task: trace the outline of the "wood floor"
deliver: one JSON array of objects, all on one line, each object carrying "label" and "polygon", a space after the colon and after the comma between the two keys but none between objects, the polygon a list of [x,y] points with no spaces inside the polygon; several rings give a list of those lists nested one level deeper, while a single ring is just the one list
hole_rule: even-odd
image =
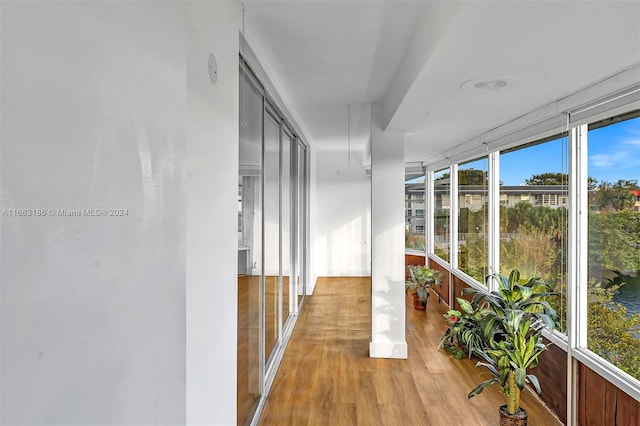
[{"label": "wood floor", "polygon": [[[370,332],[370,278],[333,278],[319,280],[313,296],[307,297],[261,417],[260,425],[386,425],[486,425],[497,426],[499,422],[498,407],[504,402],[496,387],[488,388],[482,394],[468,401],[466,395],[487,374],[474,367],[475,362],[470,360],[456,360],[436,347],[447,326],[441,314],[446,311],[446,305],[437,303],[437,297],[431,297],[427,311],[415,311],[407,298],[407,339],[409,355],[407,360],[375,359],[367,357]],[[523,392],[522,405],[529,412],[529,426],[559,425],[559,421],[530,392]]]}]

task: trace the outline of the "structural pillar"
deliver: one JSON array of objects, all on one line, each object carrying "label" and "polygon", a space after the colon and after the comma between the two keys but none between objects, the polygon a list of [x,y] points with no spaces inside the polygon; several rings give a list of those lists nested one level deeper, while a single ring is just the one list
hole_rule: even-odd
[{"label": "structural pillar", "polygon": [[405,303],[404,228],[404,182],[405,178],[404,161],[404,134],[384,132],[380,125],[382,114],[382,105],[374,104],[372,108],[371,160],[372,178],[371,182],[372,270],[372,295],[370,357],[379,358],[407,358],[407,346],[405,336]]}]

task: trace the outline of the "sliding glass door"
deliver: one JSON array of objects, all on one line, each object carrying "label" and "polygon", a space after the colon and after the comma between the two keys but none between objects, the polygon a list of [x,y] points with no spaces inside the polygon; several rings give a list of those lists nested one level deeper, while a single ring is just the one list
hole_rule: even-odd
[{"label": "sliding glass door", "polygon": [[304,250],[306,239],[306,175],[307,171],[306,160],[306,147],[301,142],[295,145],[295,184],[295,219],[294,223],[295,235],[295,245],[296,249],[295,254],[294,272],[296,287],[298,307],[302,302],[302,300],[306,294],[306,283],[304,279],[306,268],[306,251]]},{"label": "sliding glass door", "polygon": [[263,201],[262,194],[263,168],[262,149],[263,127],[263,97],[259,90],[247,80],[241,78],[241,120],[239,132],[240,145],[239,152],[238,203],[238,333],[237,378],[238,424],[245,424],[249,422],[262,394],[261,329],[263,297],[262,224]]},{"label": "sliding glass door", "polygon": [[264,260],[265,264],[264,279],[264,316],[265,360],[269,360],[278,341],[279,333],[279,301],[281,280],[280,255],[280,184],[279,180],[280,172],[280,125],[272,115],[266,112],[264,123]]},{"label": "sliding glass door", "polygon": [[292,147],[295,141],[289,129],[285,127],[283,134],[281,152],[281,210],[281,240],[282,294],[282,309],[283,327],[294,311],[293,294],[295,289],[292,289],[293,282],[292,277],[292,246],[293,242],[291,237],[292,231],[292,221],[295,216],[292,212],[292,197],[293,195],[291,182],[292,178]]},{"label": "sliding glass door", "polygon": [[275,375],[276,360],[282,355],[286,340],[290,334],[299,302],[305,293],[304,278],[307,185],[306,147],[286,120],[255,77],[248,68],[240,71],[240,134],[238,200],[238,424],[250,424],[270,382]]}]

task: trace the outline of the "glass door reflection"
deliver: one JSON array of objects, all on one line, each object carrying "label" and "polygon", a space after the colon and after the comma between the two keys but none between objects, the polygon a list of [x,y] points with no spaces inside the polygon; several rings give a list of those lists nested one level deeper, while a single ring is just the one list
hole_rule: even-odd
[{"label": "glass door reflection", "polygon": [[241,119],[239,131],[240,146],[239,151],[238,206],[238,309],[237,402],[238,424],[248,424],[252,418],[262,394],[261,334],[260,329],[262,298],[262,173],[263,169],[262,158],[262,131],[263,101],[262,96],[252,84],[241,77],[240,84]]},{"label": "glass door reflection", "polygon": [[265,358],[268,364],[278,341],[279,331],[279,289],[281,284],[280,277],[281,273],[280,262],[280,133],[280,124],[273,116],[265,111],[264,135],[264,253],[264,338]]}]

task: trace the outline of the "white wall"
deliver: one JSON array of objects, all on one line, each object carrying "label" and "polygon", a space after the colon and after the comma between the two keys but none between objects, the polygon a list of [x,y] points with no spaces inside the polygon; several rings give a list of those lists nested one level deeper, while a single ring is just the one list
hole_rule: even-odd
[{"label": "white wall", "polygon": [[[196,425],[209,424],[236,425],[237,299],[237,203],[239,138],[239,88],[238,33],[241,21],[240,4],[231,1],[187,2],[187,147],[186,151],[187,179],[186,183],[187,228],[186,349],[187,353],[186,366],[187,423]],[[207,73],[208,56],[211,52],[216,55],[219,68],[217,85],[213,86],[209,81]]]},{"label": "white wall", "polygon": [[[47,216],[13,217],[10,213],[0,217],[1,241],[1,423],[8,424],[179,424],[185,422],[185,161],[185,43],[183,6],[177,3],[113,2],[98,3],[2,2],[1,88],[2,92],[1,169],[2,209],[45,209]],[[99,209],[127,209],[123,217],[61,217],[54,209]]]},{"label": "white wall", "polygon": [[[237,265],[238,49],[239,5],[231,1],[201,3],[157,2],[1,2],[1,58],[0,209],[44,209],[46,216],[0,216],[1,424],[235,424]],[[128,209],[124,217],[63,217],[50,209],[94,209],[98,208]],[[208,53],[215,52],[219,65],[219,83],[213,87],[206,76]]]},{"label": "white wall", "polygon": [[314,281],[317,276],[365,276],[370,274],[370,216],[371,212],[370,205],[371,194],[370,177],[367,176],[362,164],[363,152],[356,151],[351,153],[351,165],[348,164],[348,155],[346,151],[312,151],[311,226],[312,250],[312,270],[315,274]]}]

